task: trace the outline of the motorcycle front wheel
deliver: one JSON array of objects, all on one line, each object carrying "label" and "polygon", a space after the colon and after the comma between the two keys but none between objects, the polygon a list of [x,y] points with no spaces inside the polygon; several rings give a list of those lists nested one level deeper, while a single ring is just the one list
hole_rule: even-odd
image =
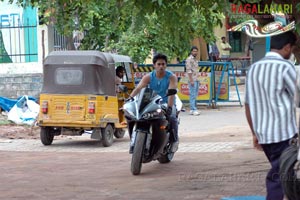
[{"label": "motorcycle front wheel", "polygon": [[146,133],[142,132],[137,132],[136,134],[136,138],[133,152],[132,156],[131,165],[131,173],[134,175],[139,175],[141,171],[142,165],[142,159],[144,148],[145,141],[146,137]]}]

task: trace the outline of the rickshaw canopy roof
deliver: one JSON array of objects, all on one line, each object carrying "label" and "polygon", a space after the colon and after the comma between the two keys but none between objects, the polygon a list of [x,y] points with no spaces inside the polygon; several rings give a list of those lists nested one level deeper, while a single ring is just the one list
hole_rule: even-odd
[{"label": "rickshaw canopy roof", "polygon": [[98,65],[104,67],[111,63],[124,62],[132,62],[130,57],[122,55],[115,54],[96,51],[52,51],[46,58],[44,62],[44,65],[62,64],[89,64]]},{"label": "rickshaw canopy roof", "polygon": [[48,55],[44,61],[43,71],[44,73],[44,81],[42,93],[63,94],[84,94],[107,95],[116,95],[115,88],[115,67],[116,63],[132,63],[131,59],[127,56],[101,52],[97,51],[54,51]]}]

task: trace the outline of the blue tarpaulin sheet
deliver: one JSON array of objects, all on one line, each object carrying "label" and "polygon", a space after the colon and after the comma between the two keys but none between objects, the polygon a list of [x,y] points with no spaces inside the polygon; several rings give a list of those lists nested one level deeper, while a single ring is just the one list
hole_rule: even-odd
[{"label": "blue tarpaulin sheet", "polygon": [[[21,98],[23,97],[19,97],[18,99],[11,99],[3,97],[0,97],[0,108],[5,111],[7,112],[11,110],[10,109],[17,103],[17,101]],[[33,97],[28,97],[29,100],[33,100],[33,101],[37,102],[37,99]]]}]

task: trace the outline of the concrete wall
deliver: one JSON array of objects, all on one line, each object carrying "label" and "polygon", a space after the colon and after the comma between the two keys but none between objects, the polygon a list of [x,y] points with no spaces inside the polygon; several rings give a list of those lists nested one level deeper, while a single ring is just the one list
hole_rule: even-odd
[{"label": "concrete wall", "polygon": [[27,73],[29,74],[0,74],[0,96],[16,99],[17,98],[24,95],[32,96],[36,98],[38,98],[42,87],[43,77],[41,73],[31,73],[33,74]]},{"label": "concrete wall", "polygon": [[[24,95],[32,96],[38,99],[42,86],[43,78],[42,74],[43,72],[43,61],[46,56],[53,50],[53,28],[44,25],[37,27],[37,42],[38,62],[26,62],[4,63],[0,63],[0,96],[10,98],[17,98]],[[8,5],[4,3],[0,3],[1,8],[5,10],[4,6],[13,6],[17,7],[17,5]]]}]

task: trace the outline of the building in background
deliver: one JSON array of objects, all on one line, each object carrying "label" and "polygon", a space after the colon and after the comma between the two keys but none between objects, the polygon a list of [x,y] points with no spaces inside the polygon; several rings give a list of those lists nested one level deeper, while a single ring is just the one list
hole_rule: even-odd
[{"label": "building in background", "polygon": [[53,35],[51,29],[46,26],[39,26],[37,10],[38,9],[30,7],[23,8],[15,3],[12,4],[8,3],[8,0],[0,1],[0,96],[11,98],[16,98],[23,95],[26,95],[38,97],[41,88],[42,80],[42,67],[43,59],[51,50],[50,46],[53,46],[53,41],[49,40],[48,35]]}]

